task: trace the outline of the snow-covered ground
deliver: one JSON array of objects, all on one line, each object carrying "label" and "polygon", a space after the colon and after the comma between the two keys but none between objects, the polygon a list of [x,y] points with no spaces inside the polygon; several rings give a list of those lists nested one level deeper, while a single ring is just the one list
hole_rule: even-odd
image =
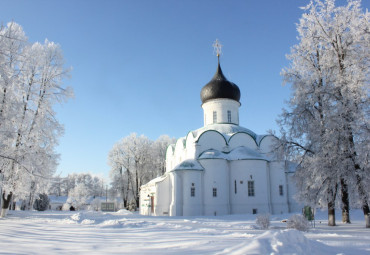
[{"label": "snow-covered ground", "polygon": [[0,220],[0,254],[178,254],[322,254],[370,254],[370,230],[364,228],[364,221],[360,211],[351,211],[352,224],[341,224],[338,216],[337,227],[328,227],[325,212],[316,214],[316,227],[307,232],[301,232],[285,228],[285,224],[281,220],[286,219],[290,215],[272,215],[270,230],[259,230],[255,223],[255,215],[235,215],[208,217],[158,217],[144,216],[124,211],[109,213],[83,211],[79,212],[64,212],[50,211],[40,212],[10,211],[8,217]]}]

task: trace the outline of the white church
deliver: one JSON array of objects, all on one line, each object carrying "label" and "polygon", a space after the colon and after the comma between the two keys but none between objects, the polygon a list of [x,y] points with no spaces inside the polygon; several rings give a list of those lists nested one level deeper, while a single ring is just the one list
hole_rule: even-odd
[{"label": "white church", "polygon": [[291,177],[295,170],[295,166],[292,162],[278,160],[271,148],[276,137],[269,135],[258,135],[250,130],[239,125],[240,90],[237,85],[227,80],[223,74],[219,62],[217,70],[211,81],[202,88],[201,93],[202,106],[204,114],[204,126],[196,130],[190,132],[184,137],[177,140],[176,144],[168,146],[166,157],[166,173],[142,186],[140,190],[140,213],[145,215],[166,216],[186,216],[266,213],[277,214],[299,211],[301,207],[293,198],[295,187]]}]

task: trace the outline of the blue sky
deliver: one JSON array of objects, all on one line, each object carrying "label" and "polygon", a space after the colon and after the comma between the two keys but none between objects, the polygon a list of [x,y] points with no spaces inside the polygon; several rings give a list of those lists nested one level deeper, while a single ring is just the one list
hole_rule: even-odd
[{"label": "blue sky", "polygon": [[[279,130],[275,121],[290,94],[289,86],[282,86],[282,80],[279,74],[282,68],[288,65],[285,55],[290,52],[290,47],[297,43],[295,26],[303,12],[298,8],[307,4],[307,0],[271,0],[267,1],[243,0],[230,1],[222,0],[178,0],[130,0],[60,0],[3,0],[0,5],[0,20],[3,24],[13,20],[22,25],[31,42],[49,40],[60,44],[64,53],[66,67],[72,67],[71,78],[63,82],[74,88],[75,97],[62,106],[56,106],[57,118],[64,124],[65,132],[57,149],[61,156],[58,172],[64,176],[72,172],[88,172],[108,176],[107,154],[115,142],[133,132],[145,135],[153,140],[164,134],[178,138],[203,125],[203,115],[200,98],[200,90],[212,78],[217,66],[217,58],[213,53],[212,43],[218,38],[222,44],[221,66],[226,77],[239,86],[241,93],[240,124],[259,134],[266,133],[268,129]],[[363,3],[369,9],[369,3]]]}]

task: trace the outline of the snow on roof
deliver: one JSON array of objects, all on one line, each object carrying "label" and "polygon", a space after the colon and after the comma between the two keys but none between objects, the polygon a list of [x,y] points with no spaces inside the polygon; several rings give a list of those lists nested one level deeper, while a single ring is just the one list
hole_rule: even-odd
[{"label": "snow on roof", "polygon": [[68,196],[61,196],[49,195],[48,198],[50,199],[50,203],[64,203],[62,204],[66,203],[66,202],[68,198]]},{"label": "snow on roof", "polygon": [[142,186],[142,187],[149,186],[150,186],[156,183],[163,181],[167,176],[166,174],[163,175],[153,179],[147,183],[143,185]]},{"label": "snow on roof", "polygon": [[176,165],[172,171],[183,170],[196,170],[201,171],[205,169],[199,164],[199,162],[197,160],[189,159],[182,161],[180,164]]},{"label": "snow on roof", "polygon": [[243,146],[241,147],[236,148],[230,152],[223,152],[216,150],[213,149],[207,150],[200,154],[199,159],[215,159],[238,160],[264,160],[268,161],[268,159],[260,153],[249,148]]},{"label": "snow on roof", "polygon": [[202,159],[227,159],[227,154],[214,149],[210,149],[201,153],[199,157],[197,158]]},{"label": "snow on roof", "polygon": [[236,148],[229,153],[229,160],[233,160],[250,159],[264,160],[268,161],[265,156],[264,156],[260,153],[259,152],[243,146],[241,147]]}]

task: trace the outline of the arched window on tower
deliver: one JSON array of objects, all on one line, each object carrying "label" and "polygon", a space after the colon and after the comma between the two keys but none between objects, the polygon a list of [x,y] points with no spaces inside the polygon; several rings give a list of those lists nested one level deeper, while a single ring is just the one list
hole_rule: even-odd
[{"label": "arched window on tower", "polygon": [[215,111],[213,111],[213,123],[217,123],[217,112]]},{"label": "arched window on tower", "polygon": [[229,109],[227,112],[228,123],[231,123],[231,112]]}]

